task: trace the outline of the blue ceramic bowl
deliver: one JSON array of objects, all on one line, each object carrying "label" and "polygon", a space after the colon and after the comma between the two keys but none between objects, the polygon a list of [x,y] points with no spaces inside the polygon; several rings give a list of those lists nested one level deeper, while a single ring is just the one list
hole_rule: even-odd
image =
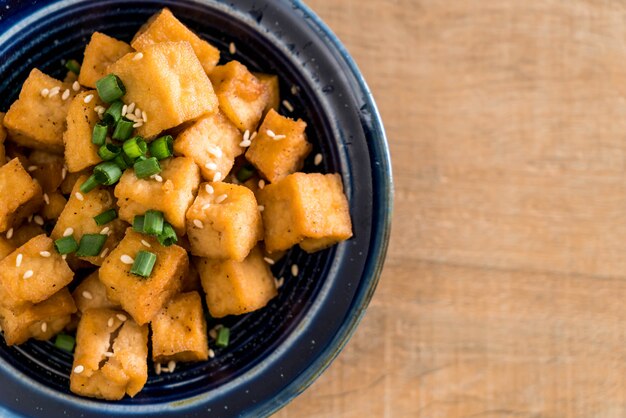
[{"label": "blue ceramic bowl", "polygon": [[[300,1],[274,0],[190,1],[152,0],[130,1],[112,0],[0,1],[0,110],[6,111],[19,92],[22,83],[33,66],[61,79],[64,74],[62,59],[82,59],[82,52],[92,32],[97,30],[128,41],[147,17],[167,5],[175,15],[199,34],[221,48],[224,61],[235,57],[254,69],[280,75],[282,96],[294,105],[293,115],[307,120],[309,138],[315,147],[304,171],[338,172],[342,175],[354,225],[354,238],[339,245],[310,256],[294,248],[273,270],[276,277],[285,277],[285,286],[267,308],[245,316],[228,318],[223,322],[232,328],[232,343],[227,349],[217,350],[217,357],[205,363],[180,365],[173,374],[150,375],[145,389],[134,398],[114,403],[81,398],[69,392],[71,357],[49,343],[31,342],[11,349],[0,343],[1,416],[78,417],[142,416],[177,417],[266,416],[280,408],[311,384],[343,348],[362,316],[378,282],[388,242],[392,202],[392,182],[389,155],[383,127],[369,90],[352,59],[331,31]],[[324,155],[323,163],[316,168],[311,161],[316,152]],[[290,276],[291,264],[299,264],[299,277]],[[237,45],[237,52],[233,57],[227,52],[230,41]],[[299,89],[296,95],[291,92],[293,85]],[[290,114],[284,107],[280,113]]]}]

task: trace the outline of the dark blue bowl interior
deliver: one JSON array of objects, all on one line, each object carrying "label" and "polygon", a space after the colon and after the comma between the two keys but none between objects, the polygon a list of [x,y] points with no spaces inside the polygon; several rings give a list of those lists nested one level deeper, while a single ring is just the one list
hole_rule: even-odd
[{"label": "dark blue bowl interior", "polygon": [[[50,343],[30,342],[18,347],[0,346],[0,380],[6,388],[0,395],[0,402],[12,411],[29,416],[106,416],[111,414],[181,416],[231,416],[240,415],[259,416],[275,410],[305,388],[328,364],[344,344],[361,316],[374,289],[384,256],[388,233],[391,200],[391,175],[382,126],[367,90],[351,62],[334,43],[332,35],[298,2],[241,0],[228,3],[209,1],[118,1],[0,2],[0,110],[5,111],[17,97],[22,83],[33,66],[61,80],[66,72],[61,61],[73,58],[82,61],[82,52],[92,33],[98,31],[128,41],[147,18],[164,6],[168,6],[181,21],[222,50],[222,62],[235,58],[254,70],[278,74],[281,81],[281,97],[289,100],[296,110],[292,113],[281,107],[282,114],[300,117],[308,123],[307,135],[315,147],[304,170],[341,173],[350,203],[355,235],[350,241],[311,256],[295,248],[273,268],[274,276],[286,278],[278,297],[264,309],[244,316],[226,318],[218,322],[231,327],[231,344],[225,349],[215,349],[217,356],[208,362],[178,365],[176,373],[156,375],[151,371],[147,385],[135,398],[113,403],[80,398],[68,392],[71,356],[57,349]],[[313,167],[312,158],[318,152],[324,155],[322,165]],[[237,52],[233,57],[227,52],[230,41],[236,44]],[[291,277],[291,264],[299,265],[299,277]],[[22,28],[13,25],[25,18]],[[292,86],[297,86],[299,93],[291,94]],[[209,328],[217,321],[209,319]]]}]

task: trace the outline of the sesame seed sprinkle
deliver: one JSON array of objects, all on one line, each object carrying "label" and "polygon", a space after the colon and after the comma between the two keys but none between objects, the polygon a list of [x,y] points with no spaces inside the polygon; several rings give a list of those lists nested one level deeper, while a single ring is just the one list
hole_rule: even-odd
[{"label": "sesame seed sprinkle", "polygon": [[218,168],[216,163],[210,162],[205,164],[205,168],[209,169],[210,170],[216,170]]},{"label": "sesame seed sprinkle", "polygon": [[284,282],[284,277],[280,277],[279,279],[274,278],[275,282],[275,285],[277,289],[279,289],[283,286]]},{"label": "sesame seed sprinkle", "polygon": [[208,209],[211,205],[210,203],[207,203],[202,206],[202,210],[204,210]]},{"label": "sesame seed sprinkle", "polygon": [[53,87],[50,91],[48,97],[51,98],[59,94],[60,88],[61,87]]},{"label": "sesame seed sprinkle", "polygon": [[220,158],[223,156],[223,152],[220,147],[214,146],[210,146],[208,150],[208,152],[214,155],[215,157]]},{"label": "sesame seed sprinkle", "polygon": [[272,259],[268,257],[264,257],[264,261],[268,264],[270,265],[274,265],[275,263],[276,262]]},{"label": "sesame seed sprinkle", "polygon": [[209,349],[208,353],[209,357],[209,358],[213,358],[215,357],[215,353],[213,349]]},{"label": "sesame seed sprinkle", "polygon": [[114,323],[114,318],[112,317],[110,317],[107,322],[107,326],[109,327],[113,327]]},{"label": "sesame seed sprinkle", "polygon": [[33,219],[36,224],[41,226],[45,223],[44,222],[43,218],[39,215],[35,215]]},{"label": "sesame seed sprinkle", "polygon": [[155,363],[154,368],[155,366],[155,373],[158,375],[160,375],[162,370],[162,367],[160,363]]},{"label": "sesame seed sprinkle", "polygon": [[44,96],[44,98],[48,97],[48,96],[50,92],[50,90],[46,88],[43,88],[40,93],[43,98]]},{"label": "sesame seed sprinkle", "polygon": [[33,270],[27,270],[23,275],[23,279],[27,279],[31,278],[34,274]]},{"label": "sesame seed sprinkle", "polygon": [[61,256],[63,260],[66,260],[67,258],[67,254],[64,254]]},{"label": "sesame seed sprinkle", "polygon": [[34,165],[30,165],[32,166],[28,166],[27,171],[30,172],[36,171],[38,168],[38,166]]},{"label": "sesame seed sprinkle", "polygon": [[87,95],[84,99],[84,103],[90,103],[94,96],[93,94],[91,94]]},{"label": "sesame seed sprinkle", "polygon": [[318,153],[317,153],[314,158],[314,165],[316,166],[320,165],[323,159],[323,158],[322,154]]},{"label": "sesame seed sprinkle", "polygon": [[108,234],[110,231],[110,227],[104,227],[100,232],[100,234],[104,235],[108,235]]},{"label": "sesame seed sprinkle", "polygon": [[299,87],[295,85],[292,85],[290,91],[292,95],[297,95],[299,92]]},{"label": "sesame seed sprinkle", "polygon": [[138,117],[136,118],[140,118],[142,117],[142,113],[141,109],[140,109],[137,107],[134,112],[134,116]]},{"label": "sesame seed sprinkle", "polygon": [[272,138],[276,141],[286,138],[286,135],[282,134],[277,134]]},{"label": "sesame seed sprinkle", "polygon": [[116,315],[116,316],[119,320],[123,322],[127,320],[128,319],[126,315],[119,313],[117,314]]},{"label": "sesame seed sprinkle", "polygon": [[137,53],[132,59],[133,61],[137,61],[143,58],[143,53],[141,52]]},{"label": "sesame seed sprinkle", "polygon": [[23,259],[23,254],[19,253],[16,257],[16,264],[15,262],[16,267],[20,267]]},{"label": "sesame seed sprinkle", "polygon": [[77,192],[76,191],[75,196],[79,201],[83,201],[84,199],[83,195],[79,192]]},{"label": "sesame seed sprinkle", "polygon": [[219,204],[220,203],[224,202],[227,198],[228,197],[227,194],[223,194],[219,196],[215,199],[215,202]]},{"label": "sesame seed sprinkle", "polygon": [[143,245],[149,248],[151,247],[151,244],[146,241],[142,239],[141,241],[142,245]]},{"label": "sesame seed sprinkle", "polygon": [[124,104],[122,108],[121,114],[123,115],[121,116],[125,116],[127,114],[128,106],[129,105]]},{"label": "sesame seed sprinkle", "polygon": [[254,131],[256,132],[253,132],[250,138],[250,142],[251,141],[257,136],[258,132]]},{"label": "sesame seed sprinkle", "polygon": [[45,322],[44,321],[41,325],[41,330],[44,334],[46,332],[48,327],[47,328],[47,323]]},{"label": "sesame seed sprinkle", "polygon": [[221,172],[216,172],[213,177],[213,182],[218,182],[222,179],[222,175]]},{"label": "sesame seed sprinkle", "polygon": [[176,367],[176,362],[172,360],[171,359],[168,363],[168,368],[170,373],[174,372],[174,371]]},{"label": "sesame seed sprinkle", "polygon": [[239,143],[239,146],[245,148],[249,147],[250,145],[251,147],[251,141],[249,140],[245,141],[243,141]]},{"label": "sesame seed sprinkle", "polygon": [[101,258],[105,258],[109,250],[109,248],[105,248],[101,253],[100,256]]},{"label": "sesame seed sprinkle", "polygon": [[141,115],[141,117],[144,123],[147,123],[148,119],[147,114],[146,112],[142,110]]},{"label": "sesame seed sprinkle", "polygon": [[290,112],[293,112],[294,110],[294,109],[291,103],[287,100],[283,100],[282,103],[285,108]]},{"label": "sesame seed sprinkle", "polygon": [[154,180],[156,180],[158,182],[163,182],[163,180],[162,176],[161,176],[157,174],[154,175]]},{"label": "sesame seed sprinkle", "polygon": [[236,54],[237,51],[236,46],[234,42],[230,42],[229,47],[229,53],[232,55]]},{"label": "sesame seed sprinkle", "polygon": [[62,100],[67,100],[69,98],[70,94],[70,90],[68,89],[66,89],[62,95]]},{"label": "sesame seed sprinkle", "polygon": [[270,138],[275,138],[276,136],[276,135],[271,129],[267,129],[266,132],[267,136],[272,137]]},{"label": "sesame seed sprinkle", "polygon": [[131,113],[131,115],[134,111],[136,106],[135,102],[133,102],[128,105],[127,113]]},{"label": "sesame seed sprinkle", "polygon": [[73,86],[72,84],[72,89],[75,91],[79,91],[80,89],[80,85],[78,81],[74,81]]},{"label": "sesame seed sprinkle", "polygon": [[212,185],[208,184],[206,184],[205,187],[205,189],[208,194],[212,194],[214,193],[214,189]]},{"label": "sesame seed sprinkle", "polygon": [[193,223],[196,228],[203,229],[204,227],[204,225],[201,220],[197,219],[195,219],[194,218]]},{"label": "sesame seed sprinkle", "polygon": [[47,258],[51,256],[51,253],[48,251],[42,251],[39,253],[41,257]]},{"label": "sesame seed sprinkle", "polygon": [[291,267],[291,273],[293,276],[297,276],[299,271],[298,265],[297,264],[293,264]]},{"label": "sesame seed sprinkle", "polygon": [[67,167],[64,166],[61,172],[62,176],[63,181],[66,177],[67,173]]},{"label": "sesame seed sprinkle", "polygon": [[80,365],[78,365],[73,369],[74,373],[79,374],[83,372],[84,370],[84,366]]},{"label": "sesame seed sprinkle", "polygon": [[142,126],[143,124],[143,122],[139,122],[141,121],[137,122],[133,124],[133,128],[138,128]]},{"label": "sesame seed sprinkle", "polygon": [[93,295],[88,291],[83,291],[82,294],[83,298],[88,299],[86,300],[91,300],[93,299]]},{"label": "sesame seed sprinkle", "polygon": [[48,205],[50,204],[50,200],[48,195],[49,194],[45,193],[43,195],[44,202]]},{"label": "sesame seed sprinkle", "polygon": [[258,182],[258,185],[259,189],[264,189],[265,185],[265,181],[262,179],[261,178]]},{"label": "sesame seed sprinkle", "polygon": [[6,238],[9,239],[11,239],[13,235],[14,231],[14,230],[15,229],[11,228],[7,231],[6,236]]},{"label": "sesame seed sprinkle", "polygon": [[243,141],[248,141],[250,138],[250,131],[248,130],[246,130],[243,135]]},{"label": "sesame seed sprinkle", "polygon": [[258,208],[260,212],[263,212],[265,208],[264,205],[258,205]]},{"label": "sesame seed sprinkle", "polygon": [[67,227],[63,233],[63,237],[67,237],[73,234],[74,233],[74,229],[72,227]]},{"label": "sesame seed sprinkle", "polygon": [[128,255],[127,254],[123,254],[120,258],[121,262],[125,264],[129,264],[129,265],[134,263],[134,259]]}]

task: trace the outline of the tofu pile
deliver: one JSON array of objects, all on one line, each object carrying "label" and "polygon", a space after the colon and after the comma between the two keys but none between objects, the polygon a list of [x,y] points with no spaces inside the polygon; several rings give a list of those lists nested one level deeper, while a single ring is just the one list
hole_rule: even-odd
[{"label": "tofu pile", "polygon": [[[61,332],[77,333],[70,383],[73,393],[112,401],[138,394],[148,379],[148,355],[155,364],[206,361],[211,355],[203,299],[212,318],[244,314],[265,307],[278,293],[270,265],[296,244],[306,252],[318,251],[350,238],[353,229],[340,175],[299,172],[313,148],[306,138],[306,122],[279,115],[279,82],[275,75],[254,73],[235,59],[220,66],[220,51],[187,28],[166,8],[141,27],[130,44],[96,32],[86,47],[79,74],[70,73],[61,82],[33,68],[24,83],[18,99],[0,119],[0,325],[7,345],[21,344],[30,339],[49,340]],[[99,186],[87,193],[79,192],[94,166],[102,162],[97,146],[92,141],[92,133],[107,105],[99,99],[95,82],[109,74],[118,75],[127,90],[122,100],[129,110],[140,109],[135,133],[149,142],[166,133],[174,137],[173,156],[160,161],[162,170],[157,177],[138,178],[131,166],[113,186]],[[177,245],[163,246],[156,237],[132,229],[133,219],[150,211],[160,211],[178,235]],[[100,255],[80,257],[76,253],[61,255],[55,247],[55,241],[71,235],[78,241],[86,234],[106,235]],[[148,278],[132,274],[129,261],[143,250],[156,254],[156,262]],[[113,209],[118,216],[105,225],[98,225],[93,217]],[[243,182],[236,174],[243,166],[254,172]]]}]

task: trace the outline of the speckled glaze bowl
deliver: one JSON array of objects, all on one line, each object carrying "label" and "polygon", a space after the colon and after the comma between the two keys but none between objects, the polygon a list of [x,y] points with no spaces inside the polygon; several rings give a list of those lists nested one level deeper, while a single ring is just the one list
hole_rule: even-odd
[{"label": "speckled glaze bowl", "polygon": [[[32,342],[11,349],[0,342],[0,417],[99,417],[122,416],[197,417],[267,416],[282,407],[314,381],[346,344],[369,303],[381,272],[389,236],[392,207],[392,180],[389,155],[381,121],[369,90],[352,59],[331,31],[299,0],[168,1],[68,0],[52,1],[0,1],[0,110],[5,111],[15,99],[32,66],[63,79],[62,59],[82,59],[82,52],[92,32],[96,30],[128,41],[144,21],[165,5],[183,22],[222,50],[223,61],[235,58],[254,69],[280,75],[282,96],[295,107],[293,114],[283,107],[280,113],[300,117],[308,123],[307,133],[315,148],[305,166],[305,171],[340,172],[350,204],[355,236],[351,240],[310,256],[295,248],[273,268],[274,276],[286,278],[278,296],[264,310],[220,321],[231,328],[231,344],[206,363],[180,364],[173,374],[150,375],[146,387],[134,398],[113,403],[77,397],[68,391],[71,356],[55,348],[52,343]],[[323,153],[323,161],[318,167],[313,165],[313,155]],[[238,47],[235,56],[227,52],[231,41]],[[292,264],[300,266],[297,278],[290,273]]]}]

